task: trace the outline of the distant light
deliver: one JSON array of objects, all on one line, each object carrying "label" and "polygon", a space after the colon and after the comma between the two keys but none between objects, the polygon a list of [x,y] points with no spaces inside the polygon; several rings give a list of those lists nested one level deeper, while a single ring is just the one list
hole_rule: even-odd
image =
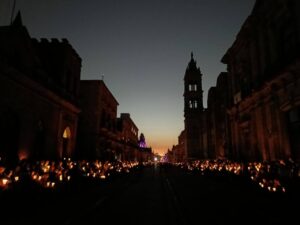
[{"label": "distant light", "polygon": [[9,181],[8,179],[4,178],[3,177],[2,182],[3,186],[7,185]]},{"label": "distant light", "polygon": [[154,157],[154,161],[158,161],[158,158],[156,157]]}]

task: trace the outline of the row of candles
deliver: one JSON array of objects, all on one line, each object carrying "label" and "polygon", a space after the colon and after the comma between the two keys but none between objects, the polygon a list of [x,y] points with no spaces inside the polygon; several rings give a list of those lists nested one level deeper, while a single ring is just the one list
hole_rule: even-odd
[{"label": "row of candles", "polygon": [[95,179],[105,179],[113,173],[129,173],[131,170],[139,165],[137,162],[122,162],[118,161],[114,162],[102,162],[97,160],[93,161],[88,161],[84,160],[80,161],[73,161],[69,158],[66,158],[60,161],[50,161],[48,160],[38,161],[34,163],[20,162],[18,166],[17,165],[15,169],[11,170],[8,169],[3,166],[0,166],[0,189],[4,189],[8,188],[14,184],[19,182],[28,179],[35,182],[43,187],[52,189],[65,184],[69,182],[76,177],[87,177]]},{"label": "row of candles", "polygon": [[[114,162],[89,161],[84,160],[80,161],[73,161],[69,158],[65,158],[64,160],[58,161],[51,161],[47,160],[43,161],[39,161],[32,163],[21,162],[15,169],[9,170],[3,166],[0,165],[0,189],[4,189],[27,178],[37,183],[46,188],[55,188],[71,181],[75,176],[86,177],[103,180],[110,176],[113,173],[129,173],[131,169],[140,165],[136,162],[122,162],[118,161]],[[262,188],[263,188],[271,192],[286,192],[286,184],[285,180],[295,179],[300,179],[300,172],[299,165],[293,162],[280,161],[274,162],[262,162],[242,163],[234,162],[227,160],[198,160],[190,163],[178,163],[177,165],[192,171],[200,171],[203,173],[207,171],[222,172],[226,171],[227,172],[238,175],[247,175]]]},{"label": "row of candles", "polygon": [[224,172],[224,171],[238,175],[249,176],[251,180],[255,182],[262,188],[267,190],[271,192],[286,192],[287,187],[286,186],[289,180],[294,179],[300,179],[300,167],[296,163],[289,161],[284,161],[282,160],[274,162],[260,162],[242,163],[234,162],[227,160],[199,160],[189,163],[178,163],[177,165],[181,167],[181,168],[185,168],[191,171],[201,171],[203,175],[205,171],[206,172]]}]

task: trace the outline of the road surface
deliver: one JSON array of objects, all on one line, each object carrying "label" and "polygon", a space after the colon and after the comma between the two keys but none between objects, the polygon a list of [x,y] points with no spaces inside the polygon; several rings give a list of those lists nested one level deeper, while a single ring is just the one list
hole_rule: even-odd
[{"label": "road surface", "polygon": [[73,225],[82,224],[92,225],[101,224],[159,225],[161,225],[228,224],[297,224],[298,216],[299,194],[279,193],[270,193],[259,188],[257,184],[253,183],[250,179],[233,175],[207,174],[201,174],[201,172],[192,172],[167,165],[156,165],[140,169],[128,174],[102,181],[92,182],[85,180],[77,181],[82,185],[74,185],[60,191],[46,191],[37,187],[20,188],[0,193],[0,201],[1,209],[0,213],[1,225],[16,224],[46,225],[51,224]]}]

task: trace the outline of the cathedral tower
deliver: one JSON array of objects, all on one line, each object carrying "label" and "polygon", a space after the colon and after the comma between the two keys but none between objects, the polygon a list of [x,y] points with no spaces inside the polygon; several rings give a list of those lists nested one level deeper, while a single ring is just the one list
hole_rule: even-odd
[{"label": "cathedral tower", "polygon": [[184,114],[185,120],[186,142],[186,147],[185,145],[187,159],[190,160],[202,158],[204,157],[202,153],[203,149],[201,149],[202,143],[202,125],[203,103],[202,76],[201,71],[200,73],[200,68],[196,66],[196,62],[193,57],[193,53],[191,53],[191,59],[186,70],[184,78]]}]

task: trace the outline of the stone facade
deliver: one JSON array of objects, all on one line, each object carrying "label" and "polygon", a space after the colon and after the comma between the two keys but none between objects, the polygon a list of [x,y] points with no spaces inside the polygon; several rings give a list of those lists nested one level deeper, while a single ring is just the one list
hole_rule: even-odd
[{"label": "stone facade", "polygon": [[119,134],[119,139],[122,144],[122,151],[119,157],[122,161],[138,161],[139,156],[138,135],[138,129],[137,127],[131,118],[129,113],[121,113],[120,118],[118,118],[118,129],[120,133]]},{"label": "stone facade", "polygon": [[230,158],[230,142],[228,141],[230,136],[229,124],[227,112],[227,107],[229,103],[228,82],[228,74],[223,71],[218,77],[216,86],[209,89],[208,93],[207,110],[206,108],[207,116],[207,138],[208,146],[207,144],[208,154],[208,158]]},{"label": "stone facade", "polygon": [[139,148],[138,143],[138,127],[136,126],[129,113],[121,113],[119,118],[117,118],[117,111],[118,103],[117,101],[106,85],[103,80],[82,80],[80,83],[80,106],[82,110],[79,119],[79,123],[77,145],[77,157],[80,159],[97,159],[114,161],[112,160],[133,161],[148,161],[149,157],[149,150]]},{"label": "stone facade", "polygon": [[60,41],[56,39],[38,41],[31,38],[25,26],[24,27],[19,13],[12,25],[0,27],[0,88],[1,92],[0,99],[0,150],[1,158],[10,162],[15,162],[20,159],[24,159],[28,158],[35,159],[56,159],[64,157],[72,157],[74,154],[78,115],[80,111],[77,100],[78,96],[81,65],[81,59],[66,39]]},{"label": "stone facade", "polygon": [[265,1],[258,0],[256,3],[252,12],[243,25],[235,41],[224,56],[222,62],[227,64],[228,72],[228,79],[230,86],[230,94],[231,100],[228,110],[230,117],[232,151],[234,159],[243,160],[267,160],[286,159],[290,158],[300,161],[300,90],[299,86],[300,78],[300,60],[299,56],[300,42],[300,3],[295,0],[281,0],[273,1],[269,0]]},{"label": "stone facade", "polygon": [[121,151],[122,146],[119,142],[117,124],[117,110],[118,102],[102,80],[81,80],[80,85],[80,105],[82,110],[79,121],[79,125],[77,153],[79,158],[88,159],[92,159],[96,158],[114,160]]},{"label": "stone facade", "polygon": [[[250,16],[246,19],[233,44],[228,50],[222,59],[223,63],[227,64],[227,72],[221,73],[218,77],[216,86],[209,89],[208,96],[207,108],[190,106],[190,100],[197,99],[201,104],[202,94],[189,90],[189,86],[193,81],[194,77],[201,77],[199,69],[198,75],[186,75],[197,73],[196,65],[192,58],[185,76],[185,120],[187,161],[193,156],[198,159],[209,158],[226,158],[241,161],[254,161],[286,159],[300,160],[300,90],[299,86],[300,78],[300,2],[295,0],[257,0]],[[169,151],[170,157],[176,161],[176,151]]]}]

